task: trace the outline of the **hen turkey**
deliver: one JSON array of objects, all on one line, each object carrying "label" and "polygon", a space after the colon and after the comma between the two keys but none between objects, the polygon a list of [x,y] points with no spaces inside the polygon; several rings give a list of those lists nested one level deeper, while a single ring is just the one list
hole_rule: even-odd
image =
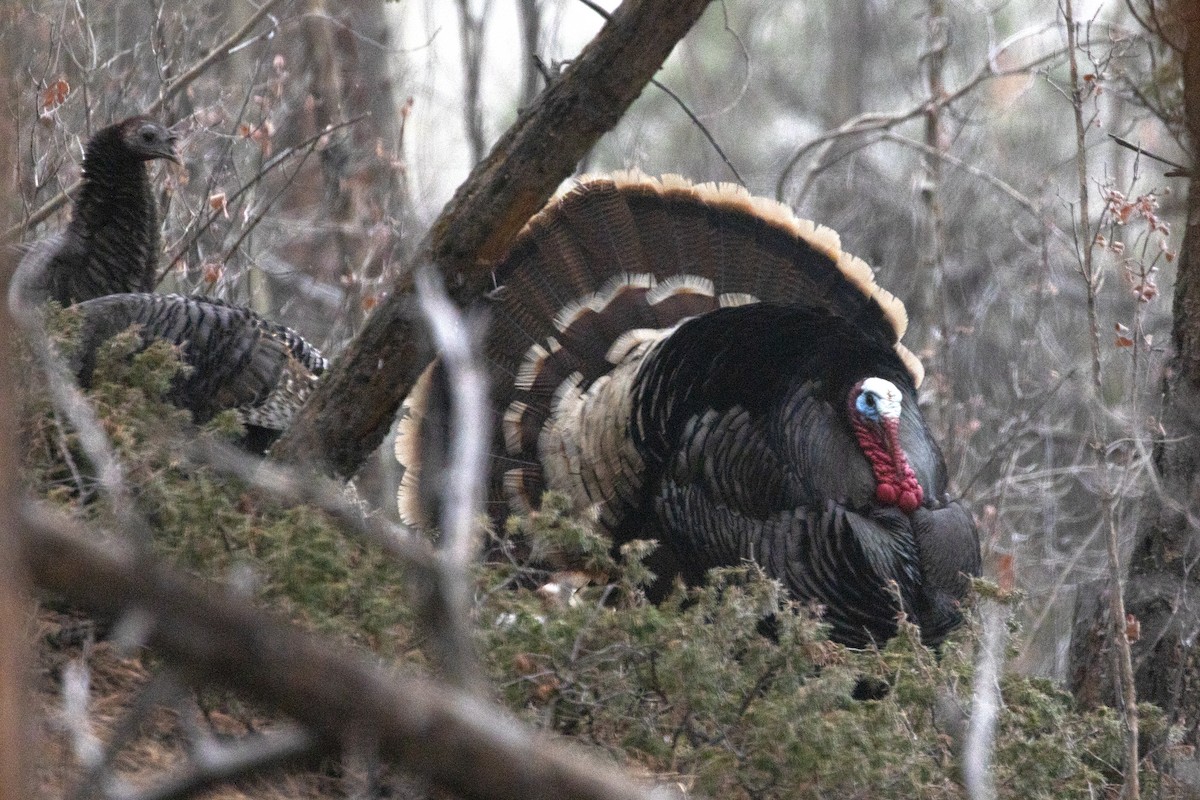
[{"label": "hen turkey", "polygon": [[176,136],[159,122],[137,115],[100,130],[89,139],[84,152],[81,187],[73,206],[71,221],[64,232],[34,245],[24,259],[14,280],[15,299],[25,305],[37,305],[52,298],[64,306],[109,294],[152,291],[155,287],[156,271],[161,249],[157,206],[146,171],[146,162],[160,158],[180,163],[175,148]]},{"label": "hen turkey", "polygon": [[191,411],[197,422],[204,422],[223,410],[235,409],[247,430],[244,446],[261,453],[285,430],[327,366],[326,358],[295,331],[264,319],[247,308],[228,305],[216,300],[175,295],[117,294],[82,302],[73,308],[82,316],[81,331],[72,366],[82,386],[90,385],[99,346],[117,334],[135,325],[145,345],[159,339],[181,348],[183,362],[191,368],[177,378],[168,397],[174,404]]},{"label": "hen turkey", "polygon": [[[516,510],[535,508],[544,489],[565,493],[619,543],[634,538],[658,538],[660,583],[676,574],[698,583],[708,568],[754,561],[799,599],[821,605],[833,639],[856,648],[894,636],[900,611],[919,624],[925,643],[935,645],[963,621],[959,604],[981,567],[977,533],[969,512],[948,497],[944,460],[916,403],[922,365],[899,341],[907,322],[902,303],[877,285],[867,264],[842,252],[836,233],[798,219],[784,206],[727,185],[692,185],[679,177],[618,176],[586,180],[531,219],[495,272],[493,322],[487,342],[498,432],[494,448],[495,495]],[[414,523],[428,522],[437,427],[435,370],[429,370],[410,395],[396,451],[406,470],[399,497],[401,514]]]}]

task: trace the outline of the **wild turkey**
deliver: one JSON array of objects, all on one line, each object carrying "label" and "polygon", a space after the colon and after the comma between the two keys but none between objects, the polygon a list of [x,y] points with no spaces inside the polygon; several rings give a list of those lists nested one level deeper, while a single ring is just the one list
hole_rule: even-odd
[{"label": "wild turkey", "polygon": [[[945,463],[916,403],[922,365],[899,341],[907,321],[902,303],[875,284],[870,267],[841,251],[836,233],[795,218],[787,208],[728,185],[693,186],[679,177],[619,176],[588,180],[548,206],[529,223],[495,271],[493,322],[487,342],[498,431],[494,457],[495,493],[517,510],[534,507],[546,488],[566,493],[619,543],[634,537],[660,539],[659,572],[699,582],[708,568],[754,560],[798,598],[821,604],[835,640],[854,647],[894,635],[900,609],[920,626],[925,643],[935,646],[963,620],[959,603],[981,566],[977,534],[969,512],[948,498]],[[411,521],[428,522],[436,409],[434,372],[428,370],[407,401],[409,417],[400,429],[396,453],[407,469],[400,491],[401,514]]]},{"label": "wild turkey", "polygon": [[149,294],[114,294],[81,303],[73,307],[82,317],[79,343],[71,365],[83,387],[90,386],[98,347],[113,336],[136,324],[145,343],[160,339],[181,347],[183,360],[191,369],[177,379],[168,399],[193,413],[196,422],[204,422],[225,409],[236,409],[247,430],[244,447],[262,453],[284,431],[328,365],[321,353],[293,330],[266,320],[248,309],[205,298]]},{"label": "wild turkey", "polygon": [[157,207],[144,162],[160,158],[180,163],[174,147],[177,137],[161,124],[145,116],[134,116],[98,131],[87,141],[82,168],[82,186],[74,203],[71,221],[64,232],[34,245],[24,259],[14,280],[14,299],[33,306],[52,298],[64,306],[109,294],[153,291],[161,246]]}]

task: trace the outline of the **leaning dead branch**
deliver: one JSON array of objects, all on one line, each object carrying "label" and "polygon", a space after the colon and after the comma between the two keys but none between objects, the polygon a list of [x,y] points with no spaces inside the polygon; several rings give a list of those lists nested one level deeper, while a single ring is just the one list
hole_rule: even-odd
[{"label": "leaning dead branch", "polygon": [[[476,301],[492,288],[490,266],[501,257],[520,228],[546,201],[603,133],[612,128],[707,6],[710,0],[630,0],[619,7],[599,34],[501,138],[463,184],[416,250],[415,263],[434,263],[443,273],[451,298],[460,305]],[[326,375],[288,431],[273,448],[274,457],[297,461],[323,453],[326,467],[343,476],[352,475],[386,435],[401,401],[431,357],[418,329],[419,318],[413,301],[414,275],[411,269],[400,276],[357,336]]]}]

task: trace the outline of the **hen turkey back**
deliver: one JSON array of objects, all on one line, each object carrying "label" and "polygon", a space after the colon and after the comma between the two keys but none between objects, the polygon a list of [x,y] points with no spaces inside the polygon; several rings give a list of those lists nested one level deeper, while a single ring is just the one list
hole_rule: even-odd
[{"label": "hen turkey back", "polygon": [[[944,460],[916,403],[923,367],[900,342],[907,322],[902,302],[877,285],[868,265],[842,251],[836,233],[795,217],[785,206],[730,185],[694,185],[681,178],[622,174],[585,180],[531,219],[495,272],[492,326],[487,341],[497,433],[493,448],[493,498],[515,512],[535,508],[546,489],[567,494],[578,512],[594,519],[619,543],[635,538],[656,538],[660,591],[678,574],[695,584],[709,568],[754,561],[798,599],[822,606],[833,639],[857,648],[892,636],[901,611],[920,626],[925,643],[935,645],[963,620],[959,604],[981,567],[977,534],[969,512],[948,497]],[[444,432],[434,365],[412,391],[397,439],[397,456],[406,468],[399,499],[402,517],[428,525],[440,471],[435,443]]]}]

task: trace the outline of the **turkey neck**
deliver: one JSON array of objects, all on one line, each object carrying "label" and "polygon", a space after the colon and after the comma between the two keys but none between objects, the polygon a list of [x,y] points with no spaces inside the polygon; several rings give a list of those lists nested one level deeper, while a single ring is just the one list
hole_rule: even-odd
[{"label": "turkey neck", "polygon": [[158,214],[144,162],[129,152],[118,140],[115,131],[108,135],[95,138],[88,144],[83,164],[83,184],[68,234],[78,236],[88,250],[90,267],[98,274],[76,277],[108,286],[121,285],[124,292],[149,292],[154,288],[160,241]]}]

